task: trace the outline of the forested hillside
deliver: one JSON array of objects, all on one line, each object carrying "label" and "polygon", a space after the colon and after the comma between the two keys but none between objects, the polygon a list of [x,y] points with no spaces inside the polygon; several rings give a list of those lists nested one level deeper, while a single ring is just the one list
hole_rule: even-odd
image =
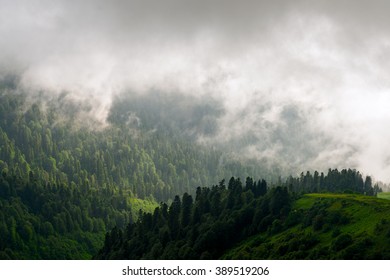
[{"label": "forested hillside", "polygon": [[[309,174],[300,178],[290,178],[287,182],[289,189],[285,186],[268,188],[266,180],[253,181],[249,176],[243,184],[240,179],[232,177],[226,187],[224,180],[211,188],[197,188],[195,199],[185,193],[182,197],[176,196],[171,205],[163,203],[153,213],[143,213],[137,222],[128,224],[125,230],[115,228],[106,235],[104,246],[94,258],[113,259],[216,259],[220,258],[237,259],[276,259],[361,258],[389,258],[389,243],[390,221],[386,218],[390,211],[390,201],[377,201],[366,193],[373,193],[369,177],[363,180],[358,172],[351,170],[329,170],[329,174],[320,176],[318,182]],[[326,192],[330,191],[341,193],[332,195],[322,194],[301,196],[314,189],[318,192]],[[360,195],[345,195],[351,193],[350,188]]]},{"label": "forested hillside", "polygon": [[[260,233],[277,231],[292,219],[291,208],[298,194],[324,192],[357,193],[373,197],[381,190],[368,175],[365,179],[359,171],[330,169],[327,173],[309,172],[282,180],[276,168],[271,170],[260,162],[240,161],[215,147],[198,144],[198,137],[215,133],[215,120],[221,110],[217,104],[200,100],[190,100],[185,97],[178,101],[180,106],[172,107],[173,99],[161,97],[158,93],[144,96],[129,95],[115,101],[112,105],[105,123],[100,123],[90,114],[91,104],[78,103],[65,94],[50,97],[45,93],[28,95],[19,90],[12,79],[7,83],[2,83],[0,94],[0,259],[85,259],[94,256],[98,258],[210,258],[231,257],[229,250],[241,242]],[[223,179],[232,177],[247,178],[244,185],[239,179],[232,178],[226,187]],[[265,178],[255,182],[247,176],[257,175]],[[211,188],[198,186],[209,186],[221,180],[220,184]]]},{"label": "forested hillside", "polygon": [[[222,178],[233,175],[245,176],[260,172],[261,168],[230,159],[216,149],[197,145],[189,133],[176,133],[182,129],[179,124],[161,116],[166,108],[141,100],[145,105],[123,107],[124,101],[113,104],[109,116],[109,122],[103,125],[96,122],[88,113],[91,109],[88,104],[80,104],[64,95],[51,97],[42,93],[32,97],[18,90],[15,82],[11,79],[2,83],[0,91],[0,249],[3,258],[89,258],[102,244],[105,232],[116,226],[120,228],[137,218],[139,209],[150,212],[161,201],[166,201],[183,192],[193,193],[198,185],[210,185]],[[193,127],[203,122],[201,118]],[[199,105],[195,111],[202,109]],[[180,115],[176,120],[185,116]]]},{"label": "forested hillside", "polygon": [[266,232],[256,234],[242,241],[238,245],[224,253],[221,259],[323,259],[327,260],[336,259],[365,259],[388,260],[390,256],[390,201],[373,197],[354,194],[343,194],[326,193],[322,194],[306,194],[294,201],[289,216],[286,220],[278,221]]},{"label": "forested hillside", "polygon": [[382,190],[390,192],[390,90],[389,75],[390,1],[378,0],[309,1],[155,0],[88,0],[78,1],[56,0],[0,0],[0,259],[322,259],[390,259],[389,202],[380,199]]}]

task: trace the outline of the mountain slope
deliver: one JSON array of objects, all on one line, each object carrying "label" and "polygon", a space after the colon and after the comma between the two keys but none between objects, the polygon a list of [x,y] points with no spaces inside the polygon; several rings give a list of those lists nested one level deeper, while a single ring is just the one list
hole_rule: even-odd
[{"label": "mountain slope", "polygon": [[[182,198],[177,195],[171,205],[162,204],[152,213],[144,213],[136,223],[128,224],[125,230],[115,228],[106,235],[104,246],[95,257],[101,259],[214,259],[222,258],[231,259],[302,259],[309,258],[313,259],[388,258],[390,250],[390,221],[386,219],[390,213],[390,201],[360,194],[344,194],[350,189],[358,189],[361,184],[357,179],[355,185],[332,187],[337,193],[316,193],[301,195],[302,190],[314,188],[306,183],[306,178],[297,179],[294,187],[299,193],[288,191],[287,187],[276,187],[268,188],[265,180],[255,181],[248,177],[244,185],[239,178],[231,178],[226,188],[224,180],[211,188],[198,188],[195,199],[185,193]],[[337,171],[331,169],[328,175],[323,177],[324,181],[333,184],[332,178],[336,177],[345,182],[351,177],[347,170]],[[359,173],[355,172],[355,177],[360,178]],[[323,185],[324,190],[328,189],[328,185]]]},{"label": "mountain slope", "polygon": [[355,259],[390,259],[390,201],[377,198],[354,194],[328,194],[306,194],[295,202],[289,217],[283,225],[278,229],[253,236],[224,254],[223,258],[228,259]]},{"label": "mountain slope", "polygon": [[[120,228],[138,218],[138,211],[152,212],[160,201],[167,201],[176,194],[194,193],[197,186],[210,184],[225,175],[258,173],[260,169],[254,165],[247,165],[228,157],[216,149],[198,145],[186,135],[177,134],[177,125],[170,126],[170,121],[161,119],[167,107],[160,108],[155,104],[148,109],[143,106],[119,107],[125,103],[114,104],[107,125],[98,124],[91,115],[92,105],[68,98],[66,93],[59,96],[52,96],[48,93],[30,94],[19,91],[17,85],[0,83],[0,258],[33,259],[69,259],[91,258],[103,244],[104,234],[115,226]],[[132,112],[137,109],[137,114],[143,113],[141,121],[146,127],[130,121],[138,118]],[[161,120],[156,128],[152,127],[152,121]],[[146,120],[149,111],[154,111],[150,121]],[[200,104],[193,114],[201,110]],[[199,122],[203,123],[201,116]]]}]

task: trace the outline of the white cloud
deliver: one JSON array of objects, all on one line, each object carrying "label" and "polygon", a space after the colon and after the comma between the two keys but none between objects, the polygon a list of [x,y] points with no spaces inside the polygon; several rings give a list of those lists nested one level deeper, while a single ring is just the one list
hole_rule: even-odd
[{"label": "white cloud", "polygon": [[0,0],[0,64],[3,71],[12,71],[22,74],[25,88],[46,89],[55,92],[68,91],[81,99],[92,96],[106,108],[114,96],[127,89],[137,92],[146,92],[153,88],[163,92],[178,92],[191,95],[209,95],[223,102],[226,114],[218,120],[220,126],[219,135],[208,141],[237,141],[249,131],[258,141],[243,148],[250,154],[295,166],[299,169],[338,167],[356,167],[381,179],[390,180],[388,143],[390,139],[387,127],[390,119],[390,83],[388,79],[390,51],[390,20],[387,14],[389,4],[385,1],[303,1],[227,1],[61,1],[10,1]]}]

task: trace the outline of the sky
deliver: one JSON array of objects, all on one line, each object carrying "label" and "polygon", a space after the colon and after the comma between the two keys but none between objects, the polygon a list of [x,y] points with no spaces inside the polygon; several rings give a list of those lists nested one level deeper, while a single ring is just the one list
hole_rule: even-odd
[{"label": "sky", "polygon": [[218,129],[214,136],[199,136],[199,142],[225,145],[238,153],[284,165],[287,170],[295,172],[311,169],[344,168],[356,168],[378,180],[390,181],[390,61],[390,2],[381,0],[295,1],[168,0],[112,1],[94,0],[75,1],[57,0],[0,0],[0,75],[14,74],[21,75],[20,87],[30,91],[44,90],[55,95],[64,91],[81,100],[96,100],[96,117],[104,120],[113,99],[126,91],[144,94],[154,90],[194,97],[207,96],[221,103],[225,113],[217,119]]}]

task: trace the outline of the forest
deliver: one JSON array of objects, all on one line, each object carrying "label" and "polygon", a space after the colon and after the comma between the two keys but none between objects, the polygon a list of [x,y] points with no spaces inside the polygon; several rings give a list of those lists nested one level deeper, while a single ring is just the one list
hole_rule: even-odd
[{"label": "forest", "polygon": [[[50,98],[44,95],[31,96],[18,89],[11,79],[0,86],[0,259],[158,259],[275,258],[303,258],[302,250],[278,249],[273,253],[246,252],[242,246],[254,238],[272,247],[272,237],[294,227],[313,227],[314,234],[305,231],[302,237],[307,244],[322,244],[315,233],[334,225],[342,227],[354,219],[342,213],[327,215],[327,205],[302,209],[296,208],[308,193],[336,193],[374,197],[382,190],[372,179],[353,169],[330,169],[326,172],[306,172],[297,176],[281,177],[279,171],[259,162],[245,161],[233,157],[217,147],[202,145],[196,142],[195,135],[213,133],[215,117],[221,110],[216,104],[197,102],[191,107],[169,114],[170,99],[159,99],[159,95],[119,100],[113,104],[105,125],[99,124],[89,117],[90,106],[67,99],[66,94]],[[323,248],[324,254],[309,252],[310,258],[347,258],[330,245]],[[380,236],[385,235],[390,222],[382,218],[375,227]],[[373,250],[360,256],[364,258],[387,258],[387,252],[379,253]],[[389,245],[385,236],[378,241],[368,236],[369,244]],[[353,236],[349,236],[347,243],[352,244]],[[189,103],[185,98],[179,102]],[[339,236],[344,236],[339,228]]]},{"label": "forest", "polygon": [[[76,103],[62,96],[52,99],[37,96],[32,98],[27,94],[18,90],[12,78],[1,84],[0,94],[0,251],[3,258],[32,259],[82,259],[92,257],[102,245],[106,231],[116,226],[120,228],[138,219],[138,210],[153,211],[160,201],[168,202],[177,194],[194,193],[196,186],[209,185],[221,178],[232,175],[243,176],[260,172],[261,168],[253,164],[244,164],[235,159],[220,160],[225,157],[222,152],[214,148],[201,147],[194,142],[188,140],[189,135],[180,137],[172,137],[173,129],[179,130],[176,125],[169,127],[169,123],[161,123],[159,128],[151,131],[150,124],[160,117],[150,113],[151,122],[144,118],[141,124],[128,123],[132,113],[124,110],[121,102],[115,105],[109,117],[110,122],[108,126],[99,125],[84,115],[90,108]],[[147,110],[156,114],[162,113],[164,109],[156,110],[157,103]],[[139,110],[144,111],[145,106],[138,105]]]},{"label": "forest", "polygon": [[[311,189],[317,184],[309,174],[301,181],[297,179],[296,192],[285,186],[268,188],[266,180],[253,181],[249,176],[243,184],[240,179],[232,177],[226,187],[224,180],[210,188],[197,188],[195,198],[186,193],[182,197],[176,196],[170,206],[163,203],[151,213],[140,213],[140,218],[134,223],[129,223],[124,230],[116,227],[106,234],[104,246],[94,258],[99,259],[269,259],[388,259],[390,255],[390,222],[387,217],[390,212],[390,201],[378,202],[371,196],[361,194],[369,192],[364,188],[352,193],[346,186],[359,190],[361,184],[373,192],[373,188],[368,186],[370,179],[362,181],[360,174],[351,170],[344,170],[340,173],[336,170],[330,170],[328,176],[322,176],[324,193],[317,193],[315,197],[310,196],[306,190],[308,178],[312,180]],[[334,185],[332,179],[348,181],[347,173],[357,183],[336,187],[331,190],[339,195],[329,194],[329,187]],[[369,210],[370,224],[358,222],[369,217],[349,212],[358,204],[359,210]],[[303,203],[311,205],[303,208]],[[378,217],[374,212],[382,212]],[[372,209],[372,203],[378,204]]]},{"label": "forest", "polygon": [[[390,82],[390,1],[378,0],[306,1],[160,0],[90,0],[78,1],[56,0],[0,0],[0,260],[119,260],[123,259],[216,260],[390,260]],[[382,271],[383,265],[370,269],[359,263],[359,271],[370,273]],[[335,271],[326,267],[309,278]]]}]

